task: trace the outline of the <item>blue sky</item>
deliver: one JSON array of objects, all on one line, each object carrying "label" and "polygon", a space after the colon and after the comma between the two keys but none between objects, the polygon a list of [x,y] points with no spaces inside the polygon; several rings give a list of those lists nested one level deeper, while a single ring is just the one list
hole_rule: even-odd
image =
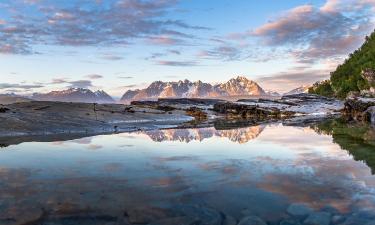
[{"label": "blue sky", "polygon": [[81,87],[93,89],[102,89],[115,96],[121,96],[126,90],[143,87],[155,80],[171,81],[181,79],[200,80],[213,83],[225,81],[237,75],[243,75],[258,82],[263,88],[284,92],[296,87],[327,78],[330,72],[351,52],[360,46],[367,34],[374,30],[375,0],[318,0],[314,1],[294,0],[290,1],[270,0],[259,1],[247,0],[232,1],[228,0],[162,0],[158,1],[140,0],[90,0],[72,1],[34,0],[2,0],[0,6],[0,92],[5,93],[12,92],[23,94],[65,89],[69,87]]}]

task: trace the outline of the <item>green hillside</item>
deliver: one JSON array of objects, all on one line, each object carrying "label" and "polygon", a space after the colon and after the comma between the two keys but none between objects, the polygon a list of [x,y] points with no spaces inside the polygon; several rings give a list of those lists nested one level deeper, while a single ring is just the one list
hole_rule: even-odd
[{"label": "green hillside", "polygon": [[342,65],[339,65],[335,71],[331,73],[330,80],[316,83],[309,89],[309,93],[313,93],[328,96],[335,96],[341,98],[345,98],[350,91],[358,91],[367,89],[371,86],[361,76],[362,70],[367,69],[375,69],[375,30],[371,35],[366,37],[365,42],[362,46],[351,54],[349,56]]}]

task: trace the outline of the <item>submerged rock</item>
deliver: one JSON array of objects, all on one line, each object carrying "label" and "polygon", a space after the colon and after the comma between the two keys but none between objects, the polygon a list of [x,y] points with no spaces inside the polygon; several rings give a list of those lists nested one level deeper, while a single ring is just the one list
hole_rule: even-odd
[{"label": "submerged rock", "polygon": [[241,219],[241,221],[237,224],[240,225],[267,225],[267,223],[265,222],[260,218],[256,216],[248,216]]},{"label": "submerged rock", "polygon": [[287,213],[294,217],[302,218],[307,217],[311,212],[312,214],[313,210],[305,204],[299,203],[292,203],[287,209]]},{"label": "submerged rock", "polygon": [[306,225],[329,225],[331,220],[331,214],[327,212],[314,212],[310,214],[304,222],[303,224]]}]

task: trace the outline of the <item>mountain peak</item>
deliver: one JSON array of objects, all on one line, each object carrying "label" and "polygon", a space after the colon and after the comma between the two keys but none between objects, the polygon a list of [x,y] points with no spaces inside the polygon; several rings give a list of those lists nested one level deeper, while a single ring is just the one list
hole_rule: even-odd
[{"label": "mountain peak", "polygon": [[147,100],[159,98],[206,98],[215,97],[247,95],[257,96],[266,95],[266,92],[255,82],[249,79],[244,76],[238,76],[224,83],[214,85],[200,81],[200,80],[193,82],[186,79],[175,82],[167,82],[157,81],[150,84],[147,88],[139,90],[134,90],[128,91],[122,96],[121,101],[123,102],[127,102],[135,100]]},{"label": "mountain peak", "polygon": [[89,89],[83,88],[72,87],[65,90],[59,91],[52,91],[48,93],[34,93],[32,97],[32,99],[36,100],[45,101],[50,101],[71,102],[76,102],[99,103],[111,103],[115,101],[105,92],[106,91],[100,90],[94,92]]}]

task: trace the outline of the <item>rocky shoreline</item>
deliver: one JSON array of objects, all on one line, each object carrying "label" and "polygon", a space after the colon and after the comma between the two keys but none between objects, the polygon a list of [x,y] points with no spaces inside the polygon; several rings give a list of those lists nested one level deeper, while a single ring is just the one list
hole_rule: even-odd
[{"label": "rocky shoreline", "polygon": [[365,98],[358,97],[354,98],[348,98],[345,102],[345,106],[343,110],[343,114],[347,119],[352,120],[374,124],[375,124],[375,98]]},{"label": "rocky shoreline", "polygon": [[216,123],[232,125],[237,123],[242,124],[252,124],[267,121],[276,121],[295,120],[302,121],[306,119],[326,117],[336,114],[344,107],[343,102],[315,95],[300,94],[287,96],[275,100],[265,99],[244,99],[233,102],[217,99],[191,99],[187,98],[177,99],[160,99],[156,101],[134,101],[130,105],[114,104],[74,103],[40,101],[22,102],[6,105],[0,105],[0,137],[38,136],[64,134],[92,135],[108,133],[178,127],[212,126]]}]

